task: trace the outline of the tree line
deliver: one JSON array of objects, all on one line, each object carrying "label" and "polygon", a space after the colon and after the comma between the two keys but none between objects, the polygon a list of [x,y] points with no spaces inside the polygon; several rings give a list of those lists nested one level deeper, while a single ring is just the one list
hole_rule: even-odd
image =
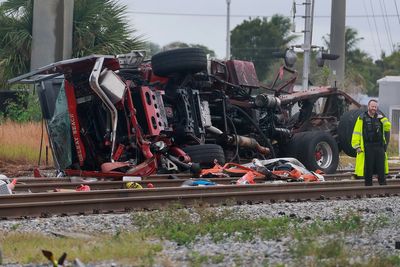
[{"label": "tree line", "polygon": [[[127,19],[127,7],[116,0],[74,0],[73,32],[73,52],[72,57],[80,57],[92,54],[117,54],[124,53],[137,49],[145,49],[149,51],[149,55],[168,49],[184,47],[199,47],[204,49],[211,57],[215,57],[215,51],[201,44],[188,44],[177,41],[162,47],[154,43],[146,41],[144,36],[137,35],[135,29],[129,26]],[[291,21],[287,18],[279,15],[275,15],[270,18],[250,18],[245,20],[231,31],[231,53],[233,59],[251,60],[254,64],[259,78],[264,84],[271,80],[281,61],[272,57],[272,52],[283,51],[300,37],[291,33]],[[33,0],[6,0],[0,4],[0,88],[6,88],[6,81],[11,78],[29,72],[32,35]],[[375,60],[358,46],[363,38],[359,36],[357,30],[352,28],[347,28],[345,38],[346,42],[345,51],[345,64],[346,68],[344,90],[348,92],[362,92],[375,97],[378,93],[377,80],[387,75],[400,75],[400,50],[397,46],[389,56],[382,52],[380,59]],[[313,84],[328,85],[329,81],[327,67],[320,69],[312,64],[310,79]],[[302,59],[301,54],[296,67],[301,74]],[[329,48],[329,35],[324,38],[326,48]]]}]

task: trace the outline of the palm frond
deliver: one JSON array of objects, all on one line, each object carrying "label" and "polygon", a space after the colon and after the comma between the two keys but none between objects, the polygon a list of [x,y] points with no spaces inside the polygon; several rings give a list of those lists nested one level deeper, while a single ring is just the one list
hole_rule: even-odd
[{"label": "palm frond", "polygon": [[[135,49],[141,49],[145,46],[145,42],[142,37],[135,35],[136,31],[134,28],[130,27],[127,18],[127,7],[121,4],[116,0],[74,0],[73,37],[73,57],[80,57],[91,54],[116,54],[128,52]],[[0,87],[4,84],[6,80],[29,71],[32,38],[33,6],[33,0],[6,0],[0,4]]]}]

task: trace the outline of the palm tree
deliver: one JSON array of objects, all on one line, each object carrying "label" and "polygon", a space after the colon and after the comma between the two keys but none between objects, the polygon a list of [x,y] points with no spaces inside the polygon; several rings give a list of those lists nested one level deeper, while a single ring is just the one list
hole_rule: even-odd
[{"label": "palm tree", "polygon": [[[358,37],[358,31],[355,29],[350,27],[346,27],[345,34],[345,53],[346,61],[349,56],[351,57],[353,52],[358,49],[357,47],[359,42],[365,38],[361,37]],[[324,42],[327,47],[330,47],[330,35],[328,34],[329,35],[323,37]]]},{"label": "palm tree", "polygon": [[[79,57],[92,54],[116,54],[128,52],[135,49],[139,49],[145,46],[141,36],[135,36],[135,30],[129,27],[126,17],[127,6],[121,4],[116,0],[74,0],[73,39],[73,57]],[[5,84],[6,80],[13,77],[29,71],[32,36],[33,4],[33,0],[7,0],[0,4],[0,86]]]},{"label": "palm tree", "polygon": [[74,5],[73,40],[73,57],[79,57],[95,53],[102,54],[112,54],[125,53],[137,49],[143,48],[145,44],[141,36],[134,37],[135,30],[129,27],[126,17],[127,7],[118,3],[116,0],[75,0]]},{"label": "palm tree", "polygon": [[5,84],[7,79],[22,73],[29,71],[30,61],[30,51],[32,39],[32,29],[33,1],[15,0],[8,0],[0,5],[0,83],[0,87]]}]

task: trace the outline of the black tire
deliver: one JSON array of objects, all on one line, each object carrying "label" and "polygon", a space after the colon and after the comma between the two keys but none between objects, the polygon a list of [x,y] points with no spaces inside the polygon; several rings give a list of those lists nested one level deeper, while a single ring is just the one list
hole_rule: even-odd
[{"label": "black tire", "polygon": [[338,146],[333,136],[326,132],[322,131],[313,131],[311,132],[304,132],[296,134],[292,137],[292,139],[288,145],[286,154],[296,158],[303,163],[308,170],[313,171],[319,169],[328,174],[336,172],[338,166],[339,160],[339,151]]},{"label": "black tire", "polygon": [[168,76],[175,73],[187,73],[185,74],[195,73],[207,70],[207,58],[206,54],[203,49],[199,48],[180,48],[161,52],[154,55],[151,60],[152,64],[153,73],[159,76]]},{"label": "black tire", "polygon": [[288,125],[293,126],[295,125],[299,118],[300,112],[297,112],[293,114],[288,120]]},{"label": "black tire", "polygon": [[338,136],[339,146],[341,150],[349,156],[354,157],[356,157],[356,153],[355,149],[351,146],[352,133],[353,133],[354,126],[359,115],[361,115],[364,111],[365,113],[365,109],[354,109],[356,110],[351,110],[344,113],[343,114],[340,119],[338,126]]},{"label": "black tire", "polygon": [[184,147],[183,150],[185,152],[191,157],[193,163],[194,162],[199,163],[201,167],[206,168],[215,166],[214,165],[214,160],[216,159],[220,165],[224,165],[225,163],[225,159],[224,152],[221,146],[214,144],[205,144],[201,145],[196,145]]},{"label": "black tire", "polygon": [[[341,116],[338,127],[338,135],[339,145],[340,149],[344,151],[347,155],[352,157],[356,157],[357,154],[355,149],[351,146],[351,142],[353,130],[357,119],[362,113],[366,111],[365,107],[360,109],[352,110],[346,112]],[[390,133],[389,132],[387,136],[386,135],[387,141],[390,140]],[[381,114],[385,116],[381,111],[377,111]]]}]

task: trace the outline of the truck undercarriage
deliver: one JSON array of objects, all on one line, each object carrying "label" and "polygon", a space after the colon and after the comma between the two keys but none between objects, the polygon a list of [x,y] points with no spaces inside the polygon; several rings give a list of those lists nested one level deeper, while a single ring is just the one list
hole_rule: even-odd
[{"label": "truck undercarriage", "polygon": [[337,88],[317,87],[307,91],[294,92],[293,87],[298,73],[283,66],[280,72],[288,72],[290,77],[284,82],[278,74],[272,88],[260,85],[252,62],[236,60],[208,60],[203,50],[196,48],[186,48],[161,52],[152,57],[151,61],[144,60],[144,54],[138,51],[116,57],[96,55],[58,62],[11,80],[39,84],[38,90],[40,102],[57,168],[68,175],[90,175],[94,173],[105,176],[142,175],[164,172],[191,171],[195,173],[201,168],[210,167],[215,163],[236,162],[241,163],[250,161],[254,158],[265,159],[288,156],[297,158],[310,170],[321,170],[329,174],[337,170],[340,147],[338,125],[342,114],[353,107],[359,107],[358,103]]}]

